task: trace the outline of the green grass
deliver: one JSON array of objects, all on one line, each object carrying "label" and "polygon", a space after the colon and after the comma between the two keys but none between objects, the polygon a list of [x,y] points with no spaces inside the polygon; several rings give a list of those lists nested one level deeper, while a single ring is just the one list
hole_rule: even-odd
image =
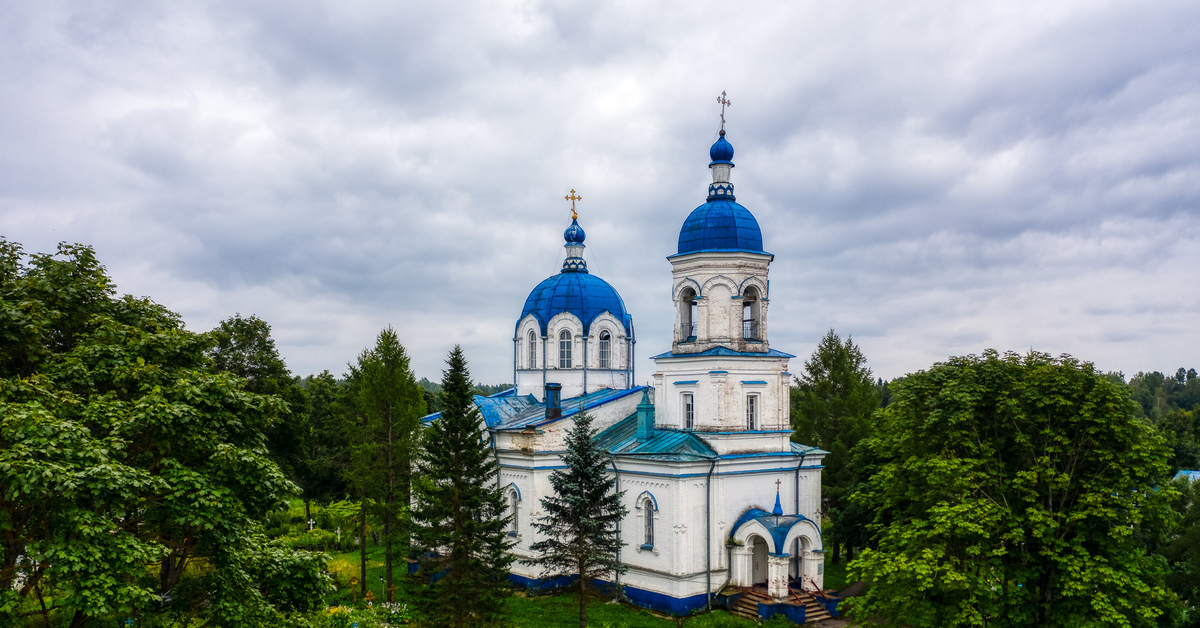
[{"label": "green grass", "polygon": [[839,591],[847,585],[847,577],[846,560],[837,565],[827,561],[824,566],[824,588]]},{"label": "green grass", "polygon": [[[510,602],[510,617],[515,628],[555,628],[578,625],[578,598],[570,593],[563,592],[558,594],[530,597],[515,596]],[[675,628],[680,625],[678,619],[671,618],[626,604],[616,604],[601,598],[588,603],[588,627],[611,628]],[[761,625],[728,613],[722,609],[711,612],[683,618],[682,625],[688,628],[748,628]],[[763,626],[794,626],[786,622],[767,622]]]}]

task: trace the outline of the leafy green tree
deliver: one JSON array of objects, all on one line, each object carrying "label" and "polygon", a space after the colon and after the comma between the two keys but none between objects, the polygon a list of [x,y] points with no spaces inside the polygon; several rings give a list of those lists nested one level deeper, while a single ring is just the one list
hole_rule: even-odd
[{"label": "leafy green tree", "polygon": [[[413,464],[420,419],[425,413],[424,397],[411,370],[409,357],[390,325],[379,334],[375,347],[362,353],[352,371],[353,387],[361,413],[360,443],[353,468],[363,499],[373,504],[382,523],[385,554],[384,579],[387,590],[393,586],[395,557],[407,555],[410,542],[408,527]],[[366,508],[364,508],[361,532],[362,585],[365,589],[365,526]]]},{"label": "leafy green tree", "polygon": [[1183,624],[1186,628],[1200,628],[1200,483],[1181,477],[1173,483],[1179,494],[1173,505],[1180,518],[1178,525],[1169,536],[1165,536],[1161,551],[1171,565],[1171,569],[1166,577],[1168,585],[1184,601],[1185,613]]},{"label": "leafy green tree", "polygon": [[870,445],[883,462],[869,489],[855,498],[867,501],[877,516],[877,549],[866,549],[850,570],[868,584],[863,596],[846,601],[855,617],[880,617],[890,626],[1081,626],[1102,625],[1147,626],[1174,619],[1179,601],[1163,584],[1164,561],[1147,555],[1137,538],[1143,529],[1169,529],[1174,490],[1163,482],[1166,470],[1164,439],[1138,413],[1125,390],[1087,364],[1066,356],[998,354],[990,349],[981,356],[957,357],[907,377],[895,388],[893,402],[884,410]]},{"label": "leafy green tree", "polygon": [[861,440],[871,434],[873,414],[880,404],[879,395],[863,354],[849,336],[844,343],[832,328],[821,340],[791,391],[793,440],[830,451],[824,460],[825,469],[822,474],[822,508],[831,521],[831,534],[827,541],[832,547],[832,563],[839,564],[842,544],[849,548],[865,536],[866,513],[860,508],[851,507],[848,500],[859,480],[853,465],[855,450]]},{"label": "leafy green tree", "polygon": [[[259,394],[277,396],[286,403],[280,409],[278,419],[266,428],[267,446],[272,458],[291,480],[302,486],[305,451],[302,436],[306,433],[305,425],[306,419],[304,390],[292,375],[276,348],[269,323],[255,316],[244,317],[239,313],[220,323],[210,334],[215,343],[205,354],[210,358],[212,370],[231,373],[245,380],[244,390]],[[309,499],[305,498],[306,519],[311,517]]]},{"label": "leafy green tree", "polygon": [[587,412],[580,412],[574,416],[574,426],[566,433],[566,452],[562,458],[567,469],[552,471],[549,481],[556,494],[540,499],[545,514],[532,523],[542,539],[530,546],[532,551],[541,555],[535,562],[542,567],[543,577],[579,576],[580,628],[586,628],[586,604],[592,580],[626,572],[627,567],[617,560],[617,552],[624,544],[620,538],[617,526],[628,512],[621,502],[624,492],[616,492],[616,480],[606,474],[607,453],[592,441],[596,432],[591,428],[592,418]]},{"label": "leafy green tree", "polygon": [[507,578],[513,558],[507,551],[510,544],[507,532],[512,515],[507,515],[504,496],[498,483],[499,467],[490,446],[490,439],[472,399],[470,377],[462,350],[457,345],[450,354],[443,374],[441,416],[424,429],[420,462],[420,481],[415,484],[414,533],[417,547],[422,554],[419,576],[426,586],[417,600],[428,625],[458,627],[506,624],[506,601],[510,593]]},{"label": "leafy green tree", "polygon": [[[141,612],[187,612],[206,622],[229,627],[279,622],[281,612],[315,608],[326,586],[321,556],[269,546],[257,523],[295,489],[267,455],[263,432],[278,416],[283,404],[275,397],[246,392],[243,379],[211,371],[204,354],[214,339],[186,331],[178,315],[146,299],[118,296],[90,247],[62,244],[55,255],[32,255],[26,265],[19,245],[0,240],[0,459],[0,624],[11,625],[29,597],[54,599],[51,609],[68,617],[70,626]],[[202,577],[184,580],[186,565],[199,561],[206,565]]]},{"label": "leafy green tree", "polygon": [[297,437],[299,448],[296,467],[296,479],[301,489],[306,507],[306,520],[311,518],[310,501],[327,502],[345,497],[347,486],[341,472],[346,460],[349,445],[342,421],[341,407],[345,404],[346,387],[340,385],[328,370],[318,375],[310,375],[302,381],[305,403]]}]

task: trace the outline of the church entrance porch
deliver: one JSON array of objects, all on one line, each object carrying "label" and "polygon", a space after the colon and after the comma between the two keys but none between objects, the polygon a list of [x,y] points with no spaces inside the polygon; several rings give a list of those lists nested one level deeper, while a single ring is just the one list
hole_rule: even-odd
[{"label": "church entrance porch", "polygon": [[772,598],[779,600],[789,597],[789,584],[799,591],[820,591],[823,587],[823,557],[820,532],[815,523],[801,515],[777,515],[753,507],[738,518],[731,532],[731,585],[739,587],[762,586]]}]

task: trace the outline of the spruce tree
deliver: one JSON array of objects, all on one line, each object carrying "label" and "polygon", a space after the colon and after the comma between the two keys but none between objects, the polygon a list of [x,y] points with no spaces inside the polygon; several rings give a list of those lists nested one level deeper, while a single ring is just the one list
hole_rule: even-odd
[{"label": "spruce tree", "polygon": [[543,568],[543,577],[569,576],[577,574],[579,579],[580,628],[586,628],[586,603],[591,587],[591,580],[625,572],[627,568],[617,560],[617,552],[622,545],[617,526],[627,512],[621,501],[624,492],[615,492],[616,482],[605,471],[608,460],[607,453],[593,442],[594,432],[591,427],[592,419],[585,411],[575,416],[575,425],[567,433],[567,449],[563,459],[567,469],[554,471],[549,478],[556,495],[544,497],[540,502],[546,514],[533,523],[542,539],[531,546],[532,551],[543,554],[535,561]]},{"label": "spruce tree", "polygon": [[421,479],[414,485],[415,503],[413,510],[414,540],[422,555],[418,577],[421,584],[416,601],[428,625],[461,627],[505,624],[506,600],[510,592],[507,579],[513,556],[506,551],[510,545],[507,533],[510,516],[506,515],[503,493],[498,483],[499,467],[492,453],[488,435],[473,404],[470,377],[462,350],[457,345],[449,355],[442,382],[442,415],[425,429],[419,465]]}]

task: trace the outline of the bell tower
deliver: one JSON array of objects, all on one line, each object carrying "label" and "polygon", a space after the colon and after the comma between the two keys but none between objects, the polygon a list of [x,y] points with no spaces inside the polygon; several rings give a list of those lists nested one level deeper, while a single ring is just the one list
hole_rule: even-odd
[{"label": "bell tower", "polygon": [[750,212],[737,203],[730,177],[734,150],[722,131],[710,150],[712,181],[709,187],[707,202],[694,210],[685,222],[679,236],[678,252],[667,259],[672,263],[673,297],[676,307],[675,333],[672,347],[673,353],[698,353],[717,347],[723,347],[740,352],[769,352],[767,314],[769,299],[768,267],[774,256],[762,250],[762,238],[758,223]]},{"label": "bell tower", "polygon": [[675,332],[670,352],[655,356],[655,421],[665,427],[704,434],[705,441],[721,455],[751,452],[790,452],[789,385],[788,360],[794,356],[770,348],[768,338],[769,266],[774,256],[763,250],[762,232],[752,213],[737,202],[730,178],[734,150],[722,128],[709,153],[712,178],[705,203],[694,209],[685,220],[679,234],[677,252],[667,258],[672,267],[672,296],[675,306]]}]

